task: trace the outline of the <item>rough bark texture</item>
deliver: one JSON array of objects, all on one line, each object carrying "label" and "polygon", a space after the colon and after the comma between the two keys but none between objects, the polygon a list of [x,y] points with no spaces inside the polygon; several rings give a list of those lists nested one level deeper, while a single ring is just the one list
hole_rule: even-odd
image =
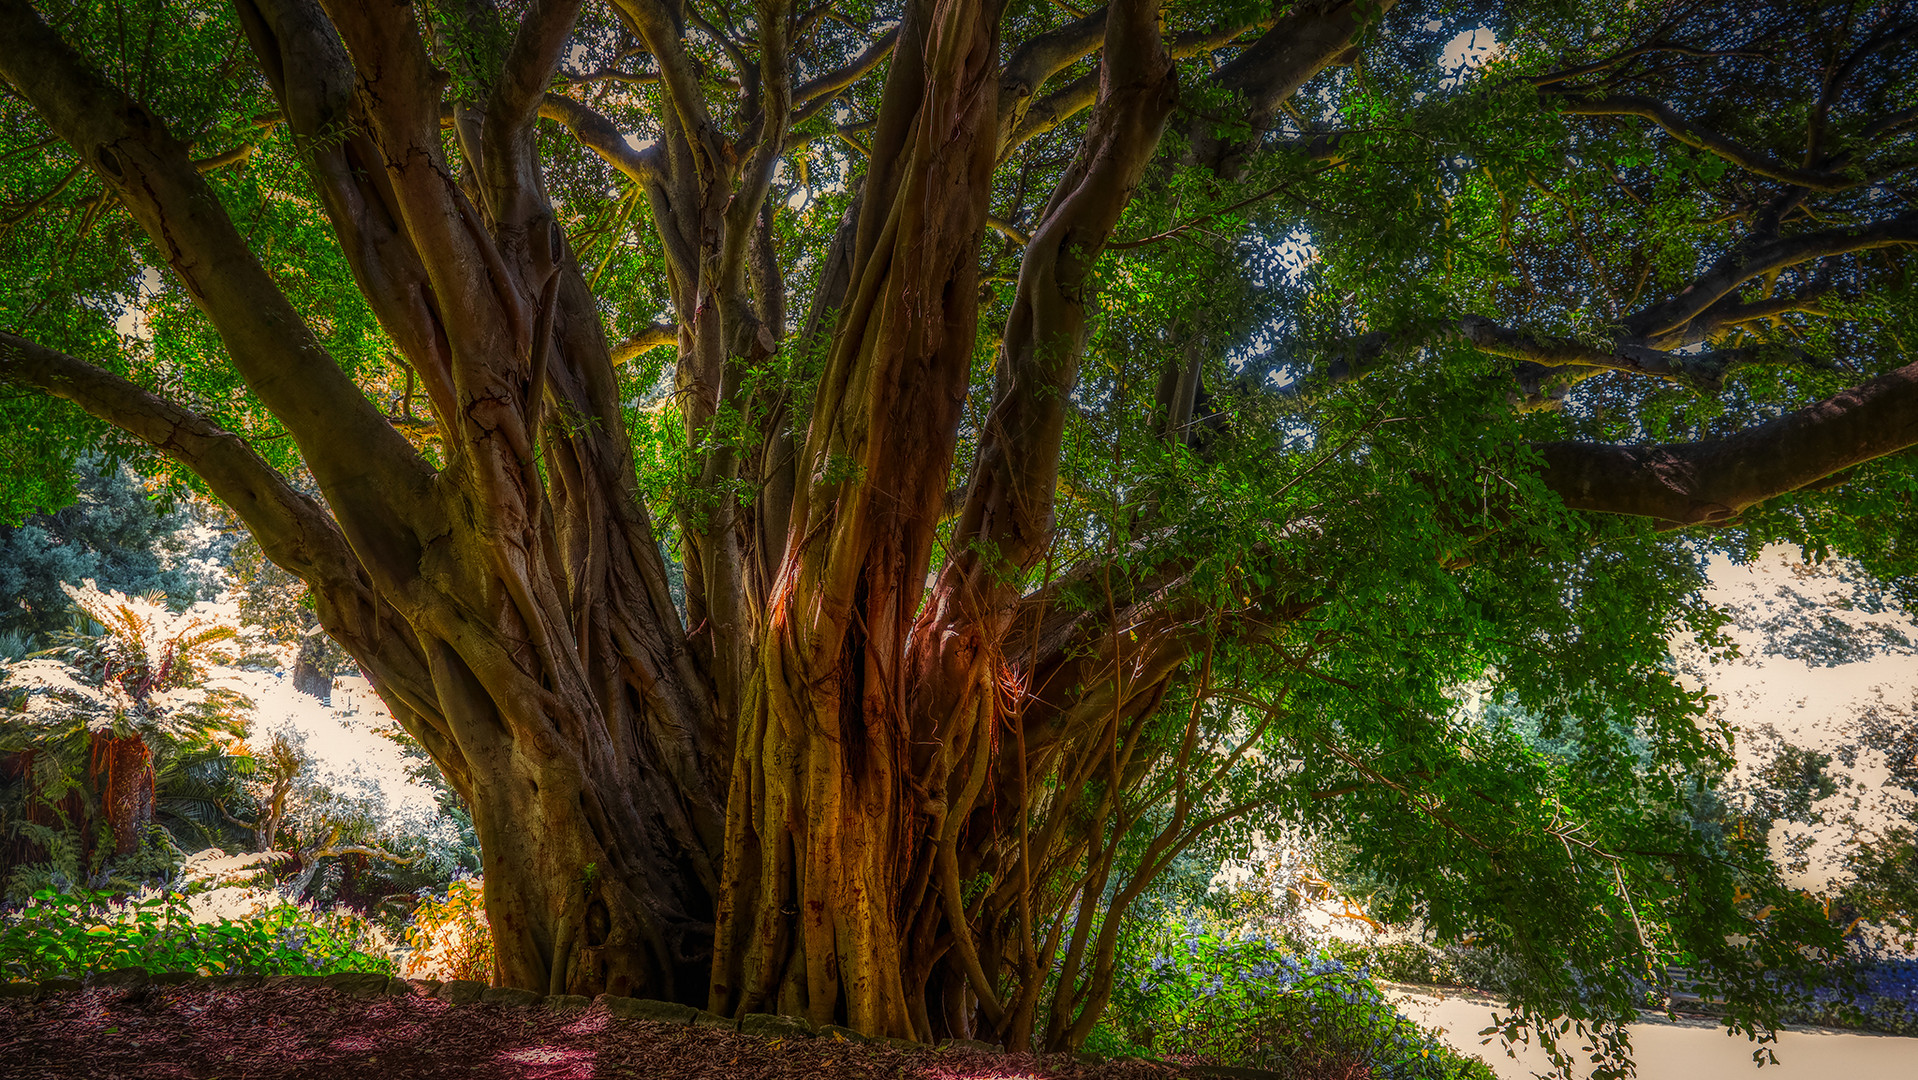
[{"label": "rough bark texture", "polygon": [[1538,447],[1546,462],[1546,480],[1572,508],[1645,517],[1674,526],[1726,523],[1744,510],[1779,494],[1804,489],[1866,462],[1918,445],[1918,363],[1899,368],[1818,403],[1718,441],[1637,447],[1555,442]]},{"label": "rough bark texture", "polygon": [[99,785],[116,855],[128,855],[140,850],[153,819],[155,798],[152,754],[139,734],[120,736],[98,733],[92,737],[91,764],[95,780]]}]

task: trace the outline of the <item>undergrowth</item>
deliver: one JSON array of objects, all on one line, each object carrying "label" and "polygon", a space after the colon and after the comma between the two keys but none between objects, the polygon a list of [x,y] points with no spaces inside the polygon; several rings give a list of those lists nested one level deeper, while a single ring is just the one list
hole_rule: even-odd
[{"label": "undergrowth", "polygon": [[348,971],[395,973],[396,964],[380,952],[366,921],[349,916],[318,913],[286,903],[250,917],[195,922],[184,894],[170,890],[126,899],[109,892],[40,890],[20,909],[0,916],[0,975],[18,980],[69,977],[122,968],[214,974],[329,974]]},{"label": "undergrowth", "polygon": [[1388,1080],[1492,1080],[1484,1063],[1457,1054],[1432,1033],[1399,1015],[1374,984],[1370,971],[1306,943],[1255,936],[1229,936],[1194,929],[1169,939],[1141,941],[1121,959],[1105,1021],[1087,1043],[1087,1049],[1110,1055],[1133,1054],[1199,1059],[1220,1064],[1266,1069],[1297,1080],[1360,1076]]}]

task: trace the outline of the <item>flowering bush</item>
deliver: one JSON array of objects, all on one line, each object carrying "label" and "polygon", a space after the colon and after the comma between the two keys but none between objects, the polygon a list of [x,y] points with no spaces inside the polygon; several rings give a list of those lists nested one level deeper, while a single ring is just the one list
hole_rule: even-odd
[{"label": "flowering bush", "polygon": [[38,892],[21,910],[0,917],[0,972],[9,977],[35,979],[131,967],[154,971],[196,971],[201,973],[324,974],[346,971],[395,972],[395,963],[380,952],[377,934],[361,919],[314,912],[283,903],[251,918],[197,920],[185,894],[169,890],[124,900],[102,892]]},{"label": "flowering bush", "polygon": [[477,877],[451,882],[442,896],[424,895],[405,933],[409,951],[403,972],[407,977],[490,981],[494,959],[492,939],[484,908],[482,881]]},{"label": "flowering bush", "polygon": [[1837,986],[1817,988],[1811,1006],[1796,1020],[1825,1025],[1862,1028],[1909,1036],[1918,1035],[1918,959],[1887,949],[1861,949]]},{"label": "flowering bush", "polygon": [[1105,1026],[1087,1045],[1101,1052],[1193,1056],[1234,1065],[1267,1069],[1299,1079],[1362,1074],[1392,1080],[1431,1080],[1492,1077],[1483,1063],[1460,1056],[1395,1011],[1373,983],[1367,969],[1353,967],[1323,951],[1299,952],[1297,944],[1260,937],[1233,937],[1193,930],[1158,949],[1140,949],[1122,960]]}]

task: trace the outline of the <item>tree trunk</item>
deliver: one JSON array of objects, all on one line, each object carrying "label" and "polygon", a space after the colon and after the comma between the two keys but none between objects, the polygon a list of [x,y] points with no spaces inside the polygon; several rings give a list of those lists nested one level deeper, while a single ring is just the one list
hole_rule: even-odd
[{"label": "tree trunk", "polygon": [[151,752],[139,734],[123,736],[95,732],[92,737],[91,758],[96,782],[100,783],[102,804],[113,840],[115,854],[125,856],[138,851],[153,820],[155,794]]}]

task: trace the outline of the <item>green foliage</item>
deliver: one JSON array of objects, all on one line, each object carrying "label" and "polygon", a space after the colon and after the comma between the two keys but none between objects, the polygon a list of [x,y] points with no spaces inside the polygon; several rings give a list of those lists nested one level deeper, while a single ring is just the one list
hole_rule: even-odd
[{"label": "green foliage", "polygon": [[20,805],[33,793],[13,791],[0,821],[39,858],[5,868],[3,896],[8,902],[23,903],[40,890],[64,891],[78,887],[118,893],[133,891],[173,873],[180,866],[176,850],[166,833],[157,826],[149,829],[139,850],[123,855],[114,854],[112,839],[104,820],[74,820],[59,807],[53,815],[54,824],[44,824],[19,816]]},{"label": "green foliage", "polygon": [[0,525],[0,597],[10,598],[0,610],[0,631],[44,640],[68,625],[71,602],[60,585],[92,579],[104,588],[134,595],[163,592],[173,604],[183,606],[199,598],[203,583],[184,565],[186,541],[181,532],[186,516],[155,501],[137,476],[122,464],[79,469],[74,501],[60,510],[27,518],[16,526]]},{"label": "green foliage", "polygon": [[151,971],[194,971],[209,974],[327,974],[346,971],[395,972],[391,959],[368,951],[371,941],[354,919],[319,914],[291,905],[280,905],[252,918],[195,922],[185,895],[171,891],[129,900],[108,892],[41,890],[19,911],[0,915],[0,970],[13,978],[35,979],[133,967]]}]

